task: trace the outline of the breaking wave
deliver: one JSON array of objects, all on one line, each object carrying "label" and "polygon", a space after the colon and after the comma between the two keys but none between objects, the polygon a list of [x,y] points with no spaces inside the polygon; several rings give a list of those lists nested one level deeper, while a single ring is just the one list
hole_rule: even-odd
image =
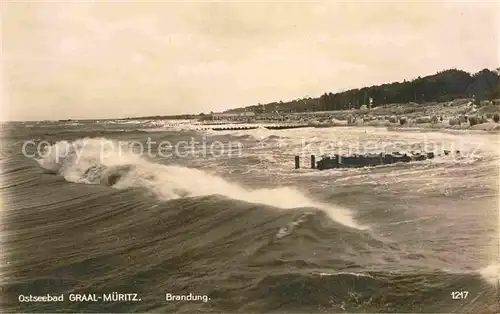
[{"label": "breaking wave", "polygon": [[249,189],[202,170],[173,165],[165,165],[148,160],[135,152],[132,148],[104,138],[84,138],[72,142],[60,141],[46,148],[41,157],[36,160],[42,168],[49,172],[63,176],[67,181],[88,184],[104,184],[119,189],[134,188],[144,188],[161,199],[168,200],[189,197],[216,195],[220,195],[233,199],[276,207],[282,209],[305,208],[316,208],[323,211],[332,219],[346,226],[358,229],[368,228],[356,223],[347,209],[329,205],[316,201],[294,188],[289,187],[253,189]]}]

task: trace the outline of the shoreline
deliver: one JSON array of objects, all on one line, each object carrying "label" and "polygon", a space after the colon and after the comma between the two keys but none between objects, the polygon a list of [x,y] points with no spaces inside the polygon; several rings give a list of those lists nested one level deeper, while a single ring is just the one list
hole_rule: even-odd
[{"label": "shoreline", "polygon": [[496,100],[476,102],[472,99],[463,98],[441,103],[432,102],[421,104],[412,103],[400,104],[389,104],[371,108],[331,111],[304,112],[290,113],[271,113],[258,115],[252,119],[235,121],[223,120],[206,121],[207,124],[225,122],[232,124],[255,125],[253,124],[288,125],[298,125],[322,128],[326,128],[346,126],[361,127],[384,127],[396,130],[406,131],[410,130],[431,131],[466,131],[496,133],[500,132],[500,123],[494,121],[500,114],[500,100]]},{"label": "shoreline", "polygon": [[[327,129],[343,127],[354,127],[365,128],[369,127],[380,128],[387,128],[388,130],[401,131],[410,131],[433,132],[439,131],[448,132],[477,132],[496,133],[500,133],[500,123],[490,122],[474,125],[475,126],[466,125],[458,126],[460,125],[438,124],[406,124],[402,125],[394,123],[386,122],[375,123],[371,122],[362,122],[353,124],[341,123],[329,125],[318,125],[312,124],[308,125],[304,125],[304,128],[310,127],[320,129]],[[283,122],[279,123],[275,121],[257,121],[255,122],[245,123],[245,125],[262,125],[262,124],[290,126],[294,125],[298,125],[298,123]]]},{"label": "shoreline", "polygon": [[390,131],[413,132],[440,132],[456,134],[464,134],[468,133],[483,134],[496,134],[500,133],[500,123],[496,123],[491,121],[471,126],[469,124],[455,125],[450,125],[446,123],[428,124],[409,123],[405,124],[391,123],[387,121],[376,121],[358,122],[351,124],[346,123],[346,121],[339,121],[332,123],[322,123],[322,124],[307,122],[278,121],[266,120],[260,120],[244,123],[235,123],[231,121],[215,124],[196,124],[197,128],[193,130],[206,131],[208,130],[222,132],[253,130],[261,128],[263,129],[280,131],[281,130],[286,130],[306,128],[324,129],[347,128],[345,127],[358,128],[384,128]]}]

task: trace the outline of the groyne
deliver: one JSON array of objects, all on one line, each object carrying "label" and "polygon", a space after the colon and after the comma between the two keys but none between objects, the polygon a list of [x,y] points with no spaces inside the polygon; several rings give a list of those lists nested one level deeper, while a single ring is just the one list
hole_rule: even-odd
[{"label": "groyne", "polygon": [[[407,153],[394,152],[390,153],[383,153],[355,154],[346,156],[335,154],[332,156],[323,156],[320,160],[316,162],[316,155],[311,155],[311,168],[320,170],[346,168],[353,168],[370,167],[398,163],[417,162],[435,158],[435,152],[411,152]],[[300,169],[300,157],[295,155],[295,169]],[[451,151],[446,150],[442,153],[445,155],[450,155]],[[455,151],[456,156],[460,154],[460,151]]]}]

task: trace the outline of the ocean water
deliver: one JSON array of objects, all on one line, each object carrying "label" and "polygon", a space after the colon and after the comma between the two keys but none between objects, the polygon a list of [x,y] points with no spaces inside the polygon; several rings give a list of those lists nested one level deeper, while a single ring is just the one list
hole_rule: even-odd
[{"label": "ocean water", "polygon": [[[156,312],[217,313],[412,312],[475,313],[483,311],[499,312],[499,291],[498,135],[477,132],[429,132],[390,130],[383,128],[311,128],[284,130],[209,131],[189,122],[104,120],[98,121],[21,122],[2,124],[1,177],[1,266],[2,312]],[[442,155],[427,161],[367,168],[318,171],[309,167],[309,156],[333,152],[399,151],[420,149],[442,151],[447,149],[461,154]],[[70,301],[70,294],[137,294],[138,301]],[[19,296],[41,295],[64,295],[63,302],[19,302]],[[199,296],[197,300],[165,300],[168,294]],[[294,155],[301,155],[301,169],[294,170]]]}]

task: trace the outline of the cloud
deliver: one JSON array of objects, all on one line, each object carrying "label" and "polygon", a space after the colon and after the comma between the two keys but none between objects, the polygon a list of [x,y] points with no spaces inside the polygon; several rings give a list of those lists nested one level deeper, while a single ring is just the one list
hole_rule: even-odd
[{"label": "cloud", "polygon": [[42,119],[107,117],[212,111],[262,102],[285,100],[308,95],[314,96],[343,89],[411,78],[452,67],[473,71],[498,65],[498,3],[392,3],[302,2],[284,3],[276,2],[200,3],[130,2],[120,3],[96,2],[48,3],[9,2],[4,8],[3,39],[3,61],[4,91],[10,119]]}]

